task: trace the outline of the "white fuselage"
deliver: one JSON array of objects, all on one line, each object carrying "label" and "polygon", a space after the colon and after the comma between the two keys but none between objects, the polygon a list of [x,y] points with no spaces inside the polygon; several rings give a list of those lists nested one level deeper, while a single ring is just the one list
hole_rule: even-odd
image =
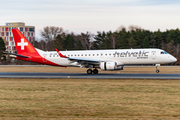
[{"label": "white fuselage", "polygon": [[[61,51],[62,54],[68,57],[74,58],[87,59],[94,60],[98,60],[106,62],[109,61],[113,61],[117,63],[117,65],[137,64],[153,64],[172,63],[176,61],[178,61],[173,56],[160,49],[115,49],[111,50],[88,50],[70,51]],[[53,62],[54,63],[64,66],[81,66],[75,62],[71,62],[66,58],[60,57],[56,51],[53,51],[45,52],[38,49],[36,49],[41,56],[46,59]]]}]

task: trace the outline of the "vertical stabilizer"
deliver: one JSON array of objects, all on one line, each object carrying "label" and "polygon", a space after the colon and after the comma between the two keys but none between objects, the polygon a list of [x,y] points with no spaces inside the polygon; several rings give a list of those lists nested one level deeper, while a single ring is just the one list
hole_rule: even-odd
[{"label": "vertical stabilizer", "polygon": [[12,29],[13,37],[14,35],[14,40],[16,47],[17,53],[21,55],[29,55],[37,53],[36,49],[32,46],[32,45],[25,37],[18,29]]}]

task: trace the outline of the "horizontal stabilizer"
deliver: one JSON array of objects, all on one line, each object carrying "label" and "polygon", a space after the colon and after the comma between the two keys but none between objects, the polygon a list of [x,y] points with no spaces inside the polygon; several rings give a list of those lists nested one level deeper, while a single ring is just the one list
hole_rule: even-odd
[{"label": "horizontal stabilizer", "polygon": [[17,54],[13,53],[3,52],[5,54],[14,55],[19,57],[28,58],[29,58],[29,57]]}]

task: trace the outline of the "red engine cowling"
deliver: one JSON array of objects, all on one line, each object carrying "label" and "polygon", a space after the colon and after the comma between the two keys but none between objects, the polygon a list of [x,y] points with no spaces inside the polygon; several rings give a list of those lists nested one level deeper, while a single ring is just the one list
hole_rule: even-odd
[{"label": "red engine cowling", "polygon": [[115,62],[101,62],[100,65],[101,70],[111,70],[109,71],[114,70],[123,70],[124,69],[124,65],[117,65],[117,63]]}]

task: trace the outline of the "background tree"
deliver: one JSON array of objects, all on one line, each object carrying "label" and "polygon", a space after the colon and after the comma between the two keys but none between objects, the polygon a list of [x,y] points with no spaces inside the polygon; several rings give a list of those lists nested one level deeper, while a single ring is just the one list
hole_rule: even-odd
[{"label": "background tree", "polygon": [[80,40],[79,40],[77,44],[77,50],[83,50],[83,46]]},{"label": "background tree", "polygon": [[[3,55],[3,51],[5,51],[6,50],[4,41],[0,36],[0,61],[2,61],[2,59],[1,59]],[[6,57],[2,58],[5,59],[5,58]]]},{"label": "background tree", "polygon": [[92,41],[93,34],[92,34],[88,32],[84,33],[79,34],[81,35],[77,35],[76,40],[77,42],[81,41],[81,45],[82,45],[84,50],[88,50],[92,49],[92,45],[93,39]]},{"label": "background tree", "polygon": [[64,42],[66,35],[66,33],[64,32],[62,33],[57,35],[57,36],[53,42],[53,49],[57,48],[59,50],[64,50],[67,49],[63,47],[65,47]]},{"label": "background tree", "polygon": [[103,30],[102,34],[100,31],[98,31],[96,36],[93,38],[95,39],[94,44],[94,48],[97,49],[104,49],[102,47],[104,46],[102,45],[105,40],[106,34]]},{"label": "background tree", "polygon": [[63,46],[64,44],[63,48],[66,50],[74,50],[75,46],[74,48],[75,42],[74,38],[72,34],[68,34],[65,38],[63,42]]},{"label": "background tree", "polygon": [[143,48],[149,48],[149,44],[148,37],[145,37],[143,43]]},{"label": "background tree", "polygon": [[63,28],[59,27],[51,26],[47,26],[45,27],[44,27],[42,31],[40,33],[42,37],[43,39],[44,37],[44,41],[45,40],[47,44],[46,45],[46,50],[54,50],[52,49],[53,47],[53,39],[54,41],[57,36],[58,35],[63,33]]},{"label": "background tree", "polygon": [[125,30],[127,29],[126,28],[122,28],[120,31],[119,29],[117,34],[118,34],[117,40],[118,38],[117,43],[117,48],[120,49],[125,49],[129,48],[128,45],[128,40],[130,37],[130,32]]},{"label": "background tree", "polygon": [[174,42],[172,39],[170,42],[166,44],[166,51],[171,54],[174,54],[175,53],[175,49]]},{"label": "background tree", "polygon": [[136,45],[136,40],[132,37],[128,39],[130,40],[128,41],[129,43],[129,48],[136,48],[137,44]]}]

